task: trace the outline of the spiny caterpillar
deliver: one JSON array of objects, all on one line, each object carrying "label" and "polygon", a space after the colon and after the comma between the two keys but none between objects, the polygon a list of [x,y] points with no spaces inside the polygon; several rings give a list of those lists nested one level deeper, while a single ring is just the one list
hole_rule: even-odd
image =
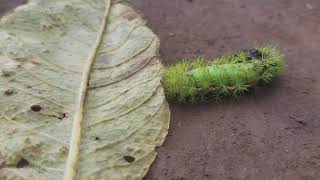
[{"label": "spiny caterpillar", "polygon": [[164,74],[162,81],[166,94],[167,98],[171,99],[175,99],[181,102],[199,102],[214,98],[214,99],[218,99],[224,96],[232,96],[236,97],[261,84],[269,84],[273,78],[281,73],[285,69],[286,65],[284,61],[284,55],[280,53],[277,49],[271,46],[260,47],[262,48],[250,49],[246,49],[234,54],[219,57],[213,60],[206,61],[201,56],[190,61],[185,61],[179,62],[166,68]]}]

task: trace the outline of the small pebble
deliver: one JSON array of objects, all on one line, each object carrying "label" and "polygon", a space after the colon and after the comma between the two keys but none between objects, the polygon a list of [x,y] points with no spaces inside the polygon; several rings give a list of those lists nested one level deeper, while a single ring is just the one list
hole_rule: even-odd
[{"label": "small pebble", "polygon": [[308,10],[312,10],[313,8],[314,7],[310,4],[308,3],[307,2],[306,7]]},{"label": "small pebble", "polygon": [[171,37],[175,36],[175,33],[169,33],[170,38]]}]

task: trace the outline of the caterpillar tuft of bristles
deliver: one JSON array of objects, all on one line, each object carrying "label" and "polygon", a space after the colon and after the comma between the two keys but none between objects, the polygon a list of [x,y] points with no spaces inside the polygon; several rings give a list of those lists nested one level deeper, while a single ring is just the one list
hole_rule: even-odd
[{"label": "caterpillar tuft of bristles", "polygon": [[279,75],[285,69],[286,65],[284,59],[284,55],[279,52],[274,46],[266,46],[261,48],[249,49],[245,49],[235,54],[228,55],[219,57],[213,60],[206,60],[202,57],[198,57],[192,60],[179,62],[166,68],[164,74],[162,81],[166,94],[167,98],[176,100],[180,102],[202,102],[211,99],[219,99],[224,96],[230,96],[237,97],[249,90],[261,84],[269,84],[274,77]]}]

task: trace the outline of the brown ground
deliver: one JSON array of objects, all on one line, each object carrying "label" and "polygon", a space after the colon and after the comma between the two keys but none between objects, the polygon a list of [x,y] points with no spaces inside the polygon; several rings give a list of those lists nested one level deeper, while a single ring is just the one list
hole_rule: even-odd
[{"label": "brown ground", "polygon": [[[198,54],[204,54],[211,57],[261,44],[271,43],[276,45],[286,54],[289,66],[286,73],[278,79],[268,88],[261,88],[253,95],[244,97],[237,101],[229,99],[221,102],[202,105],[179,105],[171,103],[172,118],[170,131],[166,143],[158,149],[158,157],[145,180],[318,180],[320,176],[320,108],[320,42],[320,0],[314,0],[175,0],[133,0],[134,4],[139,8],[149,21],[151,28],[160,36],[162,44],[161,49],[164,64],[174,63],[177,59],[192,57]],[[0,0],[0,14],[6,9],[14,7],[15,2],[24,0]]]},{"label": "brown ground", "polygon": [[177,0],[133,0],[134,4],[141,10],[148,20],[150,26],[161,38],[161,52],[164,64],[174,63],[180,58],[192,57],[198,54],[204,54],[212,57],[261,44],[271,43],[276,45],[286,54],[289,66],[286,73],[275,81],[269,88],[261,88],[255,95],[243,97],[238,101],[228,100],[218,103],[213,103],[202,105],[179,105],[171,103],[172,118],[170,131],[164,146],[158,149],[158,157],[145,180],[316,180],[320,179],[320,47],[320,0]]}]

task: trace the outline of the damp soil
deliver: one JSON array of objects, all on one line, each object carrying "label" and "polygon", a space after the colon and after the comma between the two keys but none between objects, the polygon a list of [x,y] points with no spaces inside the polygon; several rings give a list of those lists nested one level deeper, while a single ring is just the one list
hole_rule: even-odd
[{"label": "damp soil", "polygon": [[[316,0],[303,1],[299,0],[245,0],[241,1],[231,0],[131,0],[134,4],[145,16],[149,25],[161,39],[161,47],[160,52],[164,65],[175,63],[178,59],[189,58],[199,55],[205,55],[209,57],[216,57],[226,53],[233,53],[242,49],[251,48],[261,44],[275,44],[287,56],[288,68],[286,72],[269,86],[257,89],[255,93],[236,100],[228,99],[201,105],[193,105],[170,103],[171,113],[171,124],[166,141],[163,146],[157,149],[158,156],[144,180],[317,180],[320,176],[320,58],[320,1]],[[0,0],[0,16],[25,0]]]}]

